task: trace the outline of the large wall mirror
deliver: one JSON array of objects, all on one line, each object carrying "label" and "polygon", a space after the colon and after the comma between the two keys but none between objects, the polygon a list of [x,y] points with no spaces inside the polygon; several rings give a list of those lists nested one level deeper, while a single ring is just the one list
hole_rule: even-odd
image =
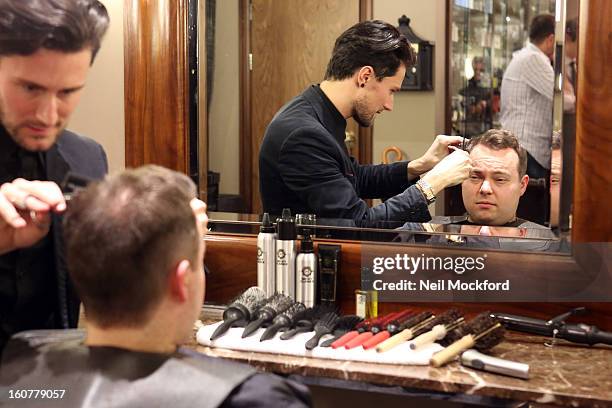
[{"label": "large wall mirror", "polygon": [[[535,15],[548,14],[554,17],[556,25],[554,52],[549,62],[555,77],[550,86],[550,164],[551,177],[532,177],[519,206],[519,216],[547,227],[547,231],[530,232],[530,227],[517,231],[504,230],[500,235],[559,240],[569,232],[574,160],[575,121],[573,117],[577,81],[575,73],[577,30],[572,24],[578,21],[579,0],[440,0],[424,3],[418,1],[366,0],[267,1],[263,0],[200,0],[198,7],[198,29],[197,42],[200,57],[199,119],[201,140],[206,141],[207,189],[210,208],[226,214],[211,214],[211,220],[253,220],[257,219],[227,213],[261,213],[258,180],[258,153],[265,128],[277,110],[309,85],[321,81],[335,38],[345,29],[360,20],[375,18],[397,24],[401,14],[410,17],[412,30],[435,45],[433,90],[396,93],[394,110],[381,115],[371,128],[365,129],[350,121],[346,132],[347,148],[362,163],[381,163],[383,152],[394,146],[405,159],[415,158],[424,153],[437,133],[460,135],[468,139],[489,129],[502,127],[501,112],[501,90],[505,72],[514,55],[527,45],[530,23]],[[446,190],[442,200],[429,210],[434,217],[431,226],[409,225],[403,227],[445,232],[453,227],[436,227],[437,224],[452,224],[465,214],[460,186]],[[460,233],[479,235],[481,229],[471,227],[452,230]],[[397,227],[397,223],[378,223],[374,228]]]}]

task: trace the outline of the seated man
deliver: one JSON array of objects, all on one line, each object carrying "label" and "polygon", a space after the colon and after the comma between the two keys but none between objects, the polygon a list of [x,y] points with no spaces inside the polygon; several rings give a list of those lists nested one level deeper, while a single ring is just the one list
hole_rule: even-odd
[{"label": "seated man", "polygon": [[544,228],[538,224],[518,218],[516,212],[520,198],[524,194],[530,177],[526,174],[527,162],[527,155],[525,150],[520,146],[516,137],[507,130],[491,129],[485,133],[470,140],[468,147],[473,168],[469,177],[462,184],[462,194],[464,205],[467,211],[467,216],[461,224],[472,224],[490,226],[534,228]]},{"label": "seated man", "polygon": [[[193,338],[193,326],[202,306],[205,285],[203,265],[205,246],[203,239],[207,222],[205,203],[195,199],[195,186],[187,176],[156,166],[149,166],[122,173],[90,186],[70,202],[65,221],[67,260],[72,279],[83,303],[88,322],[85,342],[76,331],[31,331],[17,334],[9,342],[3,356],[0,384],[11,390],[35,389],[58,390],[54,398],[45,398],[45,406],[79,407],[86,406],[122,407],[159,406],[185,407],[218,406],[307,406],[311,400],[305,386],[270,375],[258,374],[248,366],[209,357],[177,347]],[[20,399],[18,406],[33,406],[41,403],[38,399]],[[8,402],[9,394],[0,394],[0,398]]]}]

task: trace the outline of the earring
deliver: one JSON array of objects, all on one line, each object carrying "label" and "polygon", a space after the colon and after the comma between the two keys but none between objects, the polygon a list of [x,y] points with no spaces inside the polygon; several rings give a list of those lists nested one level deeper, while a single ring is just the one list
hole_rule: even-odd
[{"label": "earring", "polygon": [[360,86],[360,87],[364,88],[362,87],[365,87],[365,83],[361,83]]}]

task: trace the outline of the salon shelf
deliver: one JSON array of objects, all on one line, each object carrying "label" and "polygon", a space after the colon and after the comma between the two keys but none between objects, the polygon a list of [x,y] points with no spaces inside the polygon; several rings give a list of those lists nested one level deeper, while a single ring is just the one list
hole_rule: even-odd
[{"label": "salon shelf", "polygon": [[[531,367],[529,381],[469,369],[454,362],[442,368],[434,368],[427,366],[406,366],[353,362],[339,362],[330,360],[218,349],[196,345],[195,338],[189,347],[207,355],[234,360],[250,364],[259,370],[301,377],[307,384],[339,388],[355,388],[357,383],[359,389],[375,392],[386,392],[413,397],[421,395],[453,401],[505,405],[517,402],[527,402],[532,406],[612,407],[612,347],[586,347],[558,340],[553,347],[546,346],[547,338],[508,333],[506,340],[492,350],[491,354],[497,357],[528,363]],[[207,323],[213,321],[204,319]]]}]

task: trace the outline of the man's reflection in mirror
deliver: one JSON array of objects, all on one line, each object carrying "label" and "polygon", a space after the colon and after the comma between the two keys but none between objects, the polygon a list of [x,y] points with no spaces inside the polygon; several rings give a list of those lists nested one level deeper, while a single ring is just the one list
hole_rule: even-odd
[{"label": "man's reflection in mirror", "polygon": [[559,220],[560,198],[560,187],[562,163],[561,140],[560,134],[554,131],[553,136],[551,158],[550,197],[551,195],[550,224],[552,228],[558,227]]},{"label": "man's reflection in mirror", "polygon": [[473,75],[468,81],[467,86],[458,92],[464,97],[464,107],[466,114],[466,118],[465,137],[471,137],[483,133],[492,127],[492,107],[490,95],[490,88],[485,77],[485,64],[482,57],[473,57],[472,62]]},{"label": "man's reflection in mirror", "polygon": [[469,178],[462,183],[462,194],[464,205],[467,211],[467,217],[463,224],[469,224],[510,227],[543,227],[532,222],[517,217],[516,212],[520,198],[524,194],[530,177],[526,174],[527,164],[527,155],[525,150],[520,146],[516,137],[507,130],[493,129],[473,138],[469,142],[468,149],[473,167]]},{"label": "man's reflection in mirror", "polygon": [[564,65],[563,92],[563,109],[565,113],[575,113],[576,95],[576,90],[577,68],[576,62],[577,56],[577,47],[578,23],[577,18],[567,21],[565,31],[564,52],[565,56]]}]

